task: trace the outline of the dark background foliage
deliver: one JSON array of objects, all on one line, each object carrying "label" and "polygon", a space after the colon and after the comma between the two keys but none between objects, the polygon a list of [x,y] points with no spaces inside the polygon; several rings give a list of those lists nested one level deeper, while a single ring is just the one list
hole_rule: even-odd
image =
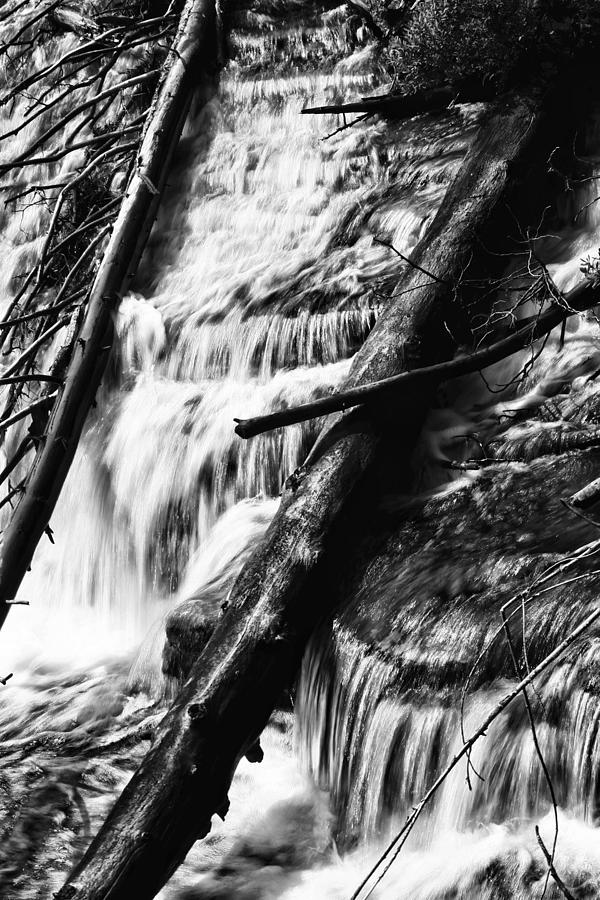
[{"label": "dark background foliage", "polygon": [[591,50],[600,30],[600,0],[421,0],[417,7],[394,28],[385,52],[388,65],[399,89],[412,91],[443,84],[479,83],[493,90],[502,90],[508,83],[533,78],[540,69]]}]

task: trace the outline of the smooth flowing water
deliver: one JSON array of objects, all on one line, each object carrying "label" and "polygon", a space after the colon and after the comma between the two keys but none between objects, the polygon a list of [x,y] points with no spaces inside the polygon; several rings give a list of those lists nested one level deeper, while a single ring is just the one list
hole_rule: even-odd
[{"label": "smooth flowing water", "polygon": [[[300,108],[372,93],[386,84],[367,34],[348,26],[346,11],[299,9],[294,17],[256,10],[246,15],[232,36],[232,58],[214,100],[190,118],[153,234],[131,294],[123,302],[111,375],[87,430],[52,521],[55,544],[41,544],[15,606],[0,637],[0,665],[15,674],[0,696],[1,894],[10,899],[49,897],[86,844],[144,753],[174,685],[160,673],[166,614],[180,602],[194,597],[220,605],[245,557],[263,533],[275,510],[281,483],[302,460],[319,430],[318,421],[244,442],[233,434],[232,420],[327,394],[338,386],[396,282],[403,263],[380,239],[409,254],[428,224],[475,134],[480,108],[466,106],[398,125],[372,120],[324,139],[342,124],[337,117],[299,116]],[[265,762],[256,767],[243,760],[231,790],[231,812],[192,853],[161,894],[161,898],[347,898],[384,843],[460,745],[459,694],[470,667],[499,622],[492,600],[518,589],[562,553],[592,539],[584,524],[564,518],[551,527],[541,500],[553,489],[564,491],[595,461],[539,464],[522,484],[522,461],[491,473],[453,476],[438,464],[454,457],[457,439],[466,432],[502,438],[506,459],[523,435],[548,431],[547,400],[571,387],[581,401],[571,420],[593,422],[600,352],[594,320],[570,328],[563,350],[553,338],[535,379],[507,400],[488,393],[476,378],[461,383],[447,408],[431,413],[416,462],[430,491],[407,513],[401,499],[389,498],[392,538],[348,592],[348,609],[320,632],[307,652],[293,709],[276,713],[264,737]],[[520,708],[498,721],[474,755],[473,791],[466,786],[464,766],[450,778],[400,860],[377,889],[380,898],[539,897],[545,886],[545,868],[533,828],[537,822],[549,847],[555,830],[543,774]],[[557,787],[560,810],[557,868],[584,898],[598,895],[600,852],[595,821],[598,798],[597,649],[595,641],[548,676],[540,688],[544,713],[538,736]],[[598,213],[594,205],[547,243],[546,254],[561,288],[574,282],[581,257],[597,247]],[[39,244],[45,213],[36,207],[3,222],[4,300],[10,297],[10,277]],[[594,580],[554,598],[533,621],[548,644],[594,602]],[[496,650],[497,668],[475,678],[464,712],[467,734],[511,681],[505,648]],[[594,200],[593,183],[578,188],[574,204]],[[523,410],[530,419],[507,428],[498,424]],[[499,382],[515,373],[514,363],[495,372]],[[43,53],[64,52],[67,35]],[[591,128],[588,153],[600,152]],[[526,523],[518,504],[533,505]]]}]

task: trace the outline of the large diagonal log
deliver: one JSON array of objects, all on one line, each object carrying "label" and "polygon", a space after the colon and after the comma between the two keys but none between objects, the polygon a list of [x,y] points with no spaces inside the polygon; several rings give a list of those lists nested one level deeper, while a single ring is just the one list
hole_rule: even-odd
[{"label": "large diagonal log", "polygon": [[[256,758],[256,741],[285,685],[290,683],[309,635],[333,604],[334,592],[322,589],[332,556],[340,563],[345,552],[339,537],[349,513],[356,516],[356,499],[376,461],[382,440],[377,422],[350,422],[322,442],[312,461],[289,478],[277,515],[235,584],[227,608],[159,729],[155,742],[85,854],[57,896],[57,900],[144,900],[154,897],[195,841],[209,832],[212,814],[226,814],[228,788],[240,758],[246,753]],[[421,272],[409,270],[396,295],[354,361],[350,378],[352,386],[396,374],[408,366],[425,365],[449,358],[455,349],[445,327],[445,312],[484,227],[505,200],[537,136],[542,118],[540,97],[513,96],[492,110],[414,258],[436,278],[424,284]],[[420,412],[403,425],[401,439],[408,448],[415,441],[429,398],[420,398]]]},{"label": "large diagonal log", "polygon": [[73,458],[86,419],[103,376],[113,344],[115,315],[123,293],[137,265],[153,223],[173,152],[178,142],[193,94],[203,89],[209,95],[218,63],[218,35],[214,0],[187,0],[168,61],[169,67],[156,92],[136,160],[136,165],[90,294],[88,309],[60,398],[55,405],[48,428],[15,512],[3,535],[0,551],[0,627],[3,622],[31,561],[36,547],[47,526]]}]

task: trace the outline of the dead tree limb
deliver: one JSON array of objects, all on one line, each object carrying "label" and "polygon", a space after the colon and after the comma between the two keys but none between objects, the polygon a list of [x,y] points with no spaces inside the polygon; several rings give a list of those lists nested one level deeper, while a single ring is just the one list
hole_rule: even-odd
[{"label": "dead tree limb", "polygon": [[10,377],[0,377],[0,386],[17,383],[27,383],[44,382],[56,384],[62,383],[61,379],[49,374],[33,374],[29,375],[17,375]]},{"label": "dead tree limb", "polygon": [[32,18],[28,19],[22,27],[16,32],[10,35],[10,40],[0,46],[0,55],[6,55],[9,49],[17,45],[19,38],[23,36],[29,29],[34,27],[38,22],[53,11],[59,4],[62,0],[51,0],[51,2],[40,11],[42,12],[37,12]]},{"label": "dead tree limb", "polygon": [[463,88],[447,85],[408,94],[388,94],[363,98],[349,103],[306,108],[300,110],[303,115],[322,115],[362,113],[379,115],[392,118],[408,118],[428,112],[438,111],[448,108],[451,104],[482,101],[490,98],[490,91],[482,87]]},{"label": "dead tree limb", "polygon": [[27,406],[11,416],[7,418],[0,419],[0,432],[4,432],[8,427],[40,409],[48,406],[55,397],[55,393],[50,393],[52,394],[45,395],[37,399]]},{"label": "dead tree limb", "polygon": [[267,415],[246,419],[234,419],[237,424],[234,430],[239,436],[246,439],[276,428],[305,421],[334,412],[338,412],[362,404],[370,405],[383,402],[395,402],[424,386],[430,386],[468,374],[480,371],[527,347],[540,338],[546,335],[570,316],[589,308],[600,302],[600,297],[594,286],[588,281],[583,281],[565,296],[565,304],[554,304],[538,316],[506,337],[468,355],[459,357],[450,361],[406,372],[308,403],[290,407]]},{"label": "dead tree limb", "polygon": [[54,324],[44,332],[24,350],[22,354],[5,370],[1,373],[3,378],[7,378],[12,375],[17,373],[25,361],[30,359],[33,354],[47,341],[69,321],[68,317],[64,317]]},{"label": "dead tree limb", "polygon": [[53,157],[49,159],[45,157],[32,159],[30,155],[44,145],[48,139],[61,131],[66,124],[82,112],[100,102],[104,99],[112,97],[129,88],[142,84],[155,78],[158,70],[150,70],[150,71],[128,78],[106,89],[101,93],[78,104],[65,113],[58,122],[56,122],[24,149],[19,156],[9,162],[0,164],[0,173],[7,172],[19,166],[37,164],[41,161],[52,161]]},{"label": "dead tree limb", "polygon": [[179,28],[165,72],[157,90],[124,199],[91,290],[87,312],[67,374],[64,388],[54,407],[45,435],[11,521],[4,532],[0,552],[0,625],[31,561],[35,548],[47,525],[73,458],[87,416],[107,365],[114,339],[114,315],[124,290],[135,269],[153,223],[173,152],[179,138],[195,88],[202,84],[206,96],[211,92],[217,67],[217,26],[215,6],[211,0],[188,0],[181,15]]},{"label": "dead tree limb", "polygon": [[[34,196],[26,206],[38,203],[54,211],[36,265],[28,272],[18,273],[23,282],[10,303],[0,326],[2,356],[21,354],[3,375],[13,375],[16,365],[20,374],[32,374],[44,365],[36,357],[46,353],[46,342],[61,310],[71,312],[77,299],[87,300],[101,256],[101,248],[114,222],[123,197],[109,197],[111,170],[116,165],[131,173],[140,144],[144,122],[149,111],[151,91],[139,89],[149,77],[158,83],[160,68],[150,64],[155,75],[145,72],[120,82],[118,97],[105,86],[106,77],[122,52],[141,43],[148,43],[153,64],[163,60],[168,49],[157,44],[170,25],[166,25],[157,33],[155,28],[147,28],[153,21],[166,23],[167,17],[143,23],[126,20],[120,25],[114,41],[99,41],[93,53],[84,53],[82,62],[76,51],[64,58],[71,65],[53,69],[46,66],[34,73],[33,82],[40,86],[35,96],[28,92],[29,107],[3,138],[12,137],[40,116],[49,114],[54,123],[42,133],[43,155],[34,160],[19,153],[2,163],[0,171],[7,174],[14,190],[4,203],[13,203],[33,190]],[[77,149],[88,150],[65,183],[31,186],[23,173],[14,184],[15,169],[60,159]],[[13,421],[12,414],[22,403],[23,384],[15,380],[11,384],[2,415],[2,420]],[[86,88],[84,107],[67,103],[71,93]],[[60,147],[46,147],[44,143],[54,136],[57,126],[62,132]],[[114,130],[115,101],[122,111],[121,129]],[[86,192],[92,196],[88,212],[78,201]],[[11,67],[16,80],[20,77],[20,66]],[[80,240],[86,232],[89,237],[86,247]],[[129,115],[141,107],[142,111],[132,119]],[[48,291],[55,296],[48,307]],[[127,135],[135,139],[128,143],[123,142]],[[102,129],[102,135],[96,135],[96,126]],[[0,443],[5,439],[4,429],[0,434]],[[38,426],[42,417],[35,415]],[[76,76],[84,68],[85,75]],[[40,437],[45,429],[37,429]]]},{"label": "dead tree limb", "polygon": [[100,48],[101,41],[119,33],[122,29],[117,27],[98,35],[95,39],[70,51],[51,64],[39,70],[23,79],[15,85],[4,95],[0,97],[0,106],[4,105],[37,82],[75,60],[94,58],[96,54],[103,54],[107,51]]},{"label": "dead tree limb", "polygon": [[[212,814],[226,814],[228,788],[239,760],[254,745],[285,685],[292,679],[309,636],[334,602],[334,592],[320,589],[334,535],[352,505],[362,479],[375,462],[381,439],[376,421],[366,422],[322,442],[319,454],[289,479],[278,513],[232,589],[228,607],[193,668],[176,701],[159,728],[153,746],[89,848],[57,896],[57,900],[147,900],[153,898],[196,840],[209,833]],[[443,309],[452,285],[459,281],[480,233],[507,196],[542,119],[540,96],[513,96],[492,111],[414,258],[439,279],[422,289],[420,274],[409,269],[394,299],[355,358],[351,375],[352,386],[399,373],[408,363],[426,365],[450,357],[455,349],[444,327]],[[402,431],[405,445],[413,445],[429,403],[425,394],[413,422]],[[419,284],[419,291],[407,294],[404,289]]]}]

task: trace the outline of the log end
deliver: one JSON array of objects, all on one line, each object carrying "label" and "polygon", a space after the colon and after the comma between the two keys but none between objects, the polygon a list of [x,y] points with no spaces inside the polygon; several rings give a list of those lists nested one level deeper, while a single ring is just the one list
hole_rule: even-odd
[{"label": "log end", "polygon": [[233,420],[236,424],[234,430],[237,435],[242,438],[245,439],[255,436],[256,432],[252,428],[253,419],[243,419],[235,418]]}]

